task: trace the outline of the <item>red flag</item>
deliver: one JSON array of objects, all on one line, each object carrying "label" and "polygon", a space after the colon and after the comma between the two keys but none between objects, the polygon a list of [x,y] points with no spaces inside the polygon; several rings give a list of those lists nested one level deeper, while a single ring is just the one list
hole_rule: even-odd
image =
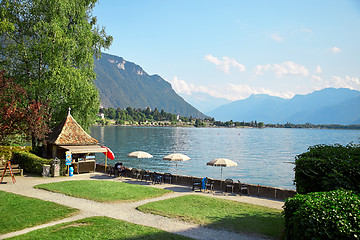
[{"label": "red flag", "polygon": [[100,146],[107,149],[107,152],[103,152],[110,160],[114,160],[115,158],[114,154],[109,148],[105,146]]}]

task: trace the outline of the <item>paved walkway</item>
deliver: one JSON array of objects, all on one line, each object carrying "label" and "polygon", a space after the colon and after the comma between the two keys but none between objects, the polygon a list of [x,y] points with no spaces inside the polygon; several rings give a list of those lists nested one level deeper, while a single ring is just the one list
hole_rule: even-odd
[{"label": "paved walkway", "polygon": [[[13,184],[9,177],[4,178],[5,184],[0,184],[0,190],[49,201],[79,209],[80,213],[74,216],[14,232],[0,235],[0,239],[3,239],[22,234],[38,229],[66,222],[74,221],[80,219],[93,216],[105,216],[133,223],[157,228],[166,231],[201,240],[222,239],[232,240],[233,239],[255,240],[266,239],[262,237],[206,228],[196,224],[184,222],[180,220],[168,218],[156,215],[142,213],[135,208],[139,206],[152,201],[156,201],[190,194],[203,195],[260,205],[280,209],[285,202],[260,198],[235,195],[225,195],[222,193],[205,193],[198,191],[192,192],[190,186],[184,186],[168,184],[155,185],[151,185],[147,182],[137,181],[130,178],[111,178],[104,174],[100,173],[91,173],[89,174],[82,174],[71,177],[45,178],[39,177],[16,177],[16,184]],[[33,188],[34,185],[51,182],[74,180],[97,180],[99,179],[103,180],[129,182],[128,183],[147,185],[171,190],[175,193],[167,194],[161,197],[126,203],[101,203],[84,199],[76,198],[60,194]]]}]

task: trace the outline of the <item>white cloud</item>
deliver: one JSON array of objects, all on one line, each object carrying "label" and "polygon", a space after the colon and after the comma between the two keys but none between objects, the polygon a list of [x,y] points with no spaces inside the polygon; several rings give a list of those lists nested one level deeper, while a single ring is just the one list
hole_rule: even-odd
[{"label": "white cloud", "polygon": [[229,74],[230,72],[230,68],[232,67],[236,68],[240,71],[244,71],[246,70],[245,66],[239,63],[234,59],[226,56],[222,57],[222,59],[221,60],[216,57],[215,57],[210,54],[209,54],[204,57],[204,60],[215,64],[219,70],[223,71],[224,73]]},{"label": "white cloud", "polygon": [[283,36],[282,38],[278,33],[275,33],[271,35],[270,38],[277,42],[283,42],[284,38],[283,40]]},{"label": "white cloud", "polygon": [[343,51],[341,49],[335,46],[329,49],[330,51],[331,52],[335,54],[337,53],[341,53]]},{"label": "white cloud", "polygon": [[264,72],[267,71],[271,70],[272,66],[273,65],[268,64],[266,65],[257,65],[254,69],[254,73],[257,75],[263,75]]},{"label": "white cloud", "polygon": [[317,74],[322,73],[322,69],[320,65],[317,65],[316,69],[315,70],[315,74]]},{"label": "white cloud", "polygon": [[360,90],[360,79],[356,77],[345,76],[345,78],[342,78],[338,76],[333,76],[328,84],[333,87],[344,88],[348,88],[358,90]]},{"label": "white cloud", "polygon": [[268,71],[272,71],[279,78],[292,75],[293,76],[307,76],[309,73],[305,66],[300,65],[291,61],[285,61],[279,64],[275,64],[269,65],[271,64],[261,65],[257,65],[254,70],[255,75],[262,75],[264,72]]},{"label": "white cloud", "polygon": [[178,79],[178,78],[176,75],[171,83],[171,84],[174,90],[178,93],[187,94],[187,95],[191,95],[192,92],[207,92],[208,90],[206,87],[202,86],[198,86],[191,83],[189,84],[187,83],[183,80]]},{"label": "white cloud", "polygon": [[239,84],[239,85],[228,83],[224,89],[219,89],[223,91],[219,91],[224,95],[222,97],[226,98],[233,101],[247,98],[248,97],[252,94],[267,94],[272,96],[276,96],[284,98],[291,98],[295,95],[294,93],[289,91],[285,92],[279,92],[273,91],[269,89],[259,88],[250,87],[249,85],[243,84]]},{"label": "white cloud", "polygon": [[271,90],[262,88],[253,88],[246,84],[234,84],[230,83],[218,85],[205,86],[201,86],[190,83],[190,84],[186,83],[184,80],[180,80],[175,76],[172,82],[171,81],[172,86],[177,93],[182,94],[190,95],[194,92],[201,92],[206,93],[214,97],[221,98],[225,98],[232,101],[248,98],[252,94],[267,94],[284,98],[292,98],[294,95],[294,93],[289,91],[285,92],[275,92]]},{"label": "white cloud", "polygon": [[321,77],[319,76],[313,75],[312,77],[313,81],[319,83],[323,83],[323,81]]},{"label": "white cloud", "polygon": [[360,91],[360,79],[357,77],[352,77],[348,76],[342,77],[336,76],[332,76],[330,80],[325,80],[318,76],[314,75],[312,77],[313,82],[317,84],[318,87],[315,89],[320,89],[332,87],[333,88],[347,88],[356,90]]}]

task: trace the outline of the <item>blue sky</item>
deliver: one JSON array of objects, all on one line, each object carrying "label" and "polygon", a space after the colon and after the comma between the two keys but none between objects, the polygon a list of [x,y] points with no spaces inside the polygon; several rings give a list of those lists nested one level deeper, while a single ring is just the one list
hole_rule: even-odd
[{"label": "blue sky", "polygon": [[246,98],[253,94],[267,94],[291,99],[295,94],[305,94],[328,87],[346,87],[360,91],[360,1],[354,0],[278,1],[255,0],[251,1],[231,0],[219,1],[203,0],[100,0],[92,13],[98,18],[98,25],[106,27],[106,32],[114,37],[113,45],[105,52],[122,57],[141,66],[149,75],[158,74],[172,84],[176,92],[185,97],[200,92],[207,93],[214,97],[238,100]]}]

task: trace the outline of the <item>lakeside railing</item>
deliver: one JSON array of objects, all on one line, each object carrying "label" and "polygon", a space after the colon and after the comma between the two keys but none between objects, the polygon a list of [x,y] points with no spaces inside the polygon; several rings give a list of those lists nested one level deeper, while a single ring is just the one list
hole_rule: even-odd
[{"label": "lakeside railing", "polygon": [[[268,186],[259,185],[253,184],[241,183],[244,188],[244,186],[247,188],[249,196],[255,196],[273,199],[278,200],[284,200],[295,195],[296,195],[296,191]],[[201,182],[202,178],[190,176],[176,175],[172,175],[173,179],[172,184],[181,185],[192,187],[194,182]],[[213,187],[215,191],[225,191],[225,180],[211,179],[214,183]],[[234,182],[234,194],[240,194],[240,190],[242,195],[247,195],[246,191],[242,191],[238,182]],[[96,172],[101,172],[105,173],[105,165],[96,164]],[[134,178],[132,169],[127,169],[124,174],[125,177]],[[106,172],[109,173],[113,171],[113,166],[107,166]],[[148,172],[149,176],[155,172]],[[165,173],[156,172],[163,175]]]}]

